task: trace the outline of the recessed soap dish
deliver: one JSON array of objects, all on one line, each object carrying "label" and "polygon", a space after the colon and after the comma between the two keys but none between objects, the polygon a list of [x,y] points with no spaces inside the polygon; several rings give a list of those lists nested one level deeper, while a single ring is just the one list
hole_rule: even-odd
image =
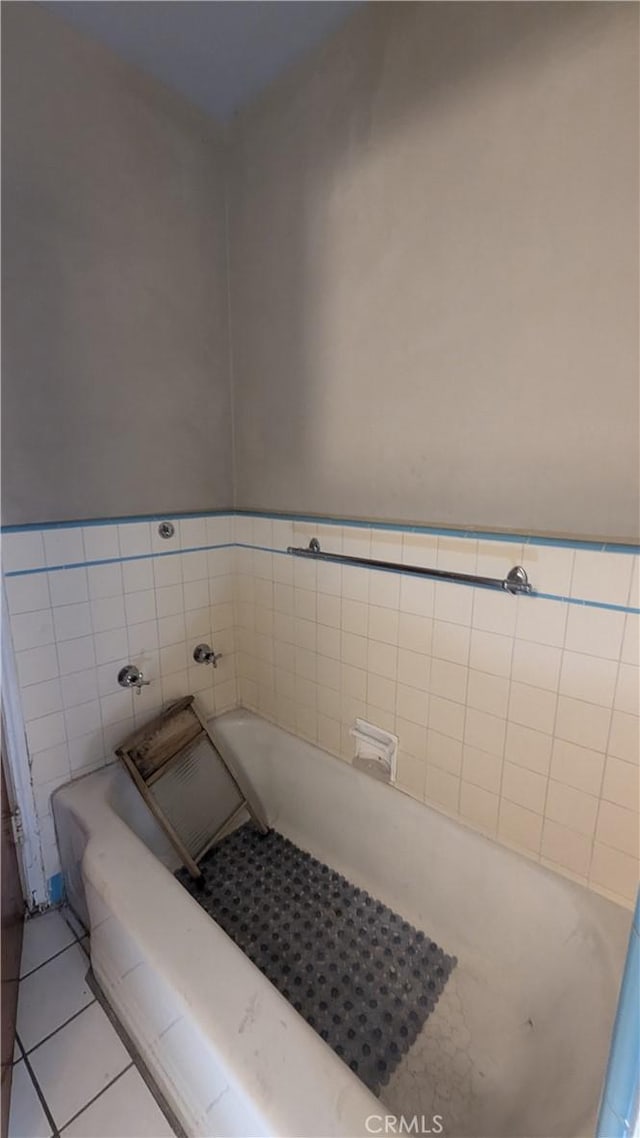
[{"label": "recessed soap dish", "polygon": [[353,761],[353,766],[369,774],[380,781],[387,782],[394,782],[396,777],[398,736],[356,717],[355,726],[349,731],[355,740],[355,753]]}]

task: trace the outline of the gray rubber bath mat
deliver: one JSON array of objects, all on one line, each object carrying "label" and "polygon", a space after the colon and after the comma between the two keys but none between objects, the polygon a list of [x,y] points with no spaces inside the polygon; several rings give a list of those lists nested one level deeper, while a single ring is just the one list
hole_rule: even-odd
[{"label": "gray rubber bath mat", "polygon": [[183,868],[175,876],[307,1021],[374,1093],[385,1084],[404,1054],[413,1043],[436,1004],[456,960],[394,912],[273,830],[264,836],[247,823],[214,847],[200,863],[204,881],[197,884]]}]

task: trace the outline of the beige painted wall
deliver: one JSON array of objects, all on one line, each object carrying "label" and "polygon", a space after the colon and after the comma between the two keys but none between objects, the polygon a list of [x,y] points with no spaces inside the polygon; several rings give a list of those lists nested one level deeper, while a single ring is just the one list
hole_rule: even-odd
[{"label": "beige painted wall", "polygon": [[629,538],[638,534],[638,8],[632,4],[379,3],[368,5],[328,44],[239,118],[235,126],[231,192],[231,279],[235,400],[237,504],[252,507]]},{"label": "beige painted wall", "polygon": [[3,4],[3,261],[3,520],[4,524],[228,506],[232,498],[223,140],[213,123],[158,83],[148,80],[35,4]]}]

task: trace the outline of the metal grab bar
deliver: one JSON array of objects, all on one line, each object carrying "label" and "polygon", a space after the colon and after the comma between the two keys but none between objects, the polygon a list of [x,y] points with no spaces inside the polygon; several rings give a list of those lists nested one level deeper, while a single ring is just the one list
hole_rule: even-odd
[{"label": "metal grab bar", "polygon": [[294,556],[369,568],[397,571],[408,574],[475,585],[507,592],[514,595],[521,594],[533,594],[533,589],[523,566],[514,566],[504,579],[493,578],[463,573],[426,568],[348,555],[322,552],[318,538],[312,538],[307,548],[288,546],[287,553]]}]

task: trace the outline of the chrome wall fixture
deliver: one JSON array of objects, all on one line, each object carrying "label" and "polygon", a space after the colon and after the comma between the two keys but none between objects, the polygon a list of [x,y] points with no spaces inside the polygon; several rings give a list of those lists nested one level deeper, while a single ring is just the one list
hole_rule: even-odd
[{"label": "chrome wall fixture", "polygon": [[486,577],[477,575],[420,567],[376,559],[324,552],[321,549],[318,539],[314,537],[310,540],[308,548],[288,547],[287,552],[294,556],[368,568],[396,571],[412,575],[470,584],[492,589],[505,591],[511,594],[533,594],[533,589],[523,566],[514,566],[504,579]]},{"label": "chrome wall fixture", "polygon": [[118,682],[121,687],[128,689],[134,688],[139,693],[142,687],[150,685],[150,681],[144,679],[142,671],[134,665],[128,664],[121,669],[118,674]]},{"label": "chrome wall fixture", "polygon": [[165,539],[169,539],[175,535],[175,527],[173,523],[169,521],[163,521],[158,526],[158,533],[161,538]]},{"label": "chrome wall fixture", "polygon": [[217,667],[217,663],[223,653],[216,653],[207,643],[201,643],[194,648],[193,657],[196,663],[213,665],[213,667]]}]

